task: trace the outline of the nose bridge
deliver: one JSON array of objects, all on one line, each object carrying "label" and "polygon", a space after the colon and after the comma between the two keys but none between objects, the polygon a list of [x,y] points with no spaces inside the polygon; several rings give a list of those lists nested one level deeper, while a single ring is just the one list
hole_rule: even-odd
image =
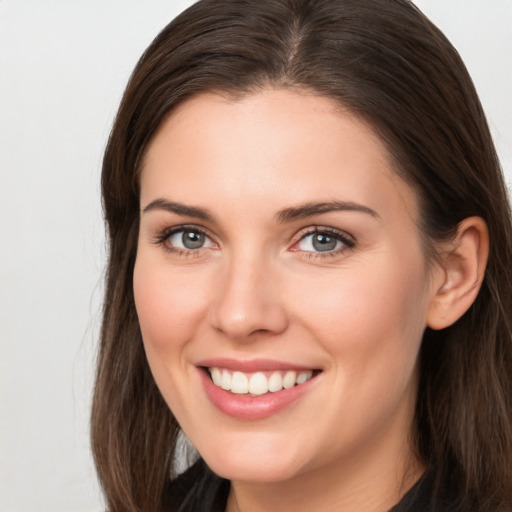
[{"label": "nose bridge", "polygon": [[263,250],[253,249],[247,247],[240,251],[232,253],[219,274],[216,298],[211,307],[211,323],[213,327],[231,339],[241,341],[253,339],[255,333],[277,334],[287,328],[287,315],[280,295],[275,265]]}]

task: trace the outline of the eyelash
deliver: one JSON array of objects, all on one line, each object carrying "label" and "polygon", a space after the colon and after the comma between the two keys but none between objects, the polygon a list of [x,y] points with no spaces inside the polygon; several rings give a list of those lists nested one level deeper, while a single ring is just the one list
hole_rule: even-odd
[{"label": "eyelash", "polygon": [[341,231],[332,228],[316,226],[301,232],[298,239],[292,246],[297,246],[300,242],[304,240],[309,236],[320,234],[321,235],[325,235],[338,241],[341,242],[342,246],[334,250],[326,251],[301,251],[299,248],[292,251],[302,252],[304,257],[311,259],[326,258],[339,256],[346,251],[352,249],[356,246],[356,242],[353,237]]},{"label": "eyelash", "polygon": [[211,240],[211,238],[206,231],[199,227],[194,225],[183,225],[165,229],[155,236],[153,243],[164,248],[167,252],[172,253],[179,257],[197,257],[201,255],[201,248],[195,249],[184,249],[175,247],[167,243],[172,236],[181,232],[186,232],[195,233],[200,235],[204,235],[207,239]]},{"label": "eyelash", "polygon": [[[301,252],[305,258],[311,259],[324,258],[338,256],[342,253],[356,246],[356,242],[353,237],[341,231],[332,228],[315,226],[300,233],[298,238],[291,247],[295,247],[309,236],[319,234],[327,236],[341,242],[342,247],[334,250],[326,251],[305,251],[298,249],[290,249],[294,252]],[[172,253],[179,257],[200,257],[203,247],[196,249],[184,249],[175,247],[167,243],[172,236],[181,232],[186,232],[195,233],[204,236],[211,241],[211,238],[205,230],[195,225],[182,225],[166,229],[155,236],[153,243],[164,248],[167,252]]]}]

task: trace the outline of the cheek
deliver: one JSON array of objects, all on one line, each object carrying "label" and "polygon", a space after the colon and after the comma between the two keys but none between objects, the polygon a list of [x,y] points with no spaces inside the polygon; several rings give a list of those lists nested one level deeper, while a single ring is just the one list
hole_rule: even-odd
[{"label": "cheek", "polygon": [[149,357],[151,351],[174,353],[192,337],[197,326],[198,319],[201,318],[206,306],[206,282],[184,272],[170,271],[164,266],[148,262],[141,258],[136,261],[134,272],[134,291],[135,303],[144,342]]},{"label": "cheek", "polygon": [[197,336],[197,330],[204,313],[207,293],[205,289],[206,281],[179,271],[170,271],[169,266],[139,256],[134,269],[134,291],[135,303],[147,359],[154,379],[166,402],[177,418],[195,417],[198,411],[190,411],[191,404],[183,398],[188,394],[187,383],[193,369],[187,362],[187,351],[193,338]]},{"label": "cheek", "polygon": [[343,432],[339,439],[351,439],[355,445],[358,434],[364,439],[363,432],[378,432],[402,405],[405,418],[415,403],[417,358],[425,325],[425,279],[421,272],[408,272],[388,267],[386,272],[372,272],[366,266],[366,272],[358,276],[353,272],[328,281],[317,281],[310,294],[300,296],[300,321],[305,329],[314,334],[316,340],[329,355],[332,380],[331,387],[334,391],[320,413],[324,415],[326,410],[332,411],[329,424],[333,436]]},{"label": "cheek", "polygon": [[425,326],[427,297],[426,288],[427,279],[421,265],[415,265],[410,269],[388,262],[379,266],[361,265],[361,271],[352,268],[325,279],[309,280],[309,294],[295,294],[298,321],[311,331],[315,331],[319,340],[334,359],[345,362],[350,360],[354,374],[360,371],[365,367],[373,364],[381,366],[403,364],[405,359],[408,363],[406,371],[412,369]]}]

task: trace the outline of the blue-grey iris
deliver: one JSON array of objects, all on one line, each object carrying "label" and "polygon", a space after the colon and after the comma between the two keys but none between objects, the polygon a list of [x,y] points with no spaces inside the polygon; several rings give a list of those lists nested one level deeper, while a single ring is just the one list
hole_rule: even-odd
[{"label": "blue-grey iris", "polygon": [[314,249],[321,252],[330,251],[335,249],[337,244],[337,239],[331,237],[324,234],[319,233],[314,235],[312,242]]},{"label": "blue-grey iris", "polygon": [[182,236],[182,242],[184,247],[188,249],[196,249],[200,248],[204,245],[205,241],[205,235],[202,233],[191,231],[185,231]]}]

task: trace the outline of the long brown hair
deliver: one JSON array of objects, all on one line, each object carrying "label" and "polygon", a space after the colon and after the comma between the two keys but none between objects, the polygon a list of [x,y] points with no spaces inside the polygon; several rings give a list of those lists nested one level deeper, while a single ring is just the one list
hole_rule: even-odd
[{"label": "long brown hair", "polygon": [[462,219],[476,215],[487,221],[491,240],[490,255],[483,286],[473,306],[458,322],[443,331],[426,330],[420,354],[420,387],[416,415],[418,457],[434,472],[436,484],[449,480],[461,492],[461,504],[476,503],[484,510],[500,510],[512,502],[512,228],[506,191],[486,119],[471,80],[457,52],[439,30],[408,0],[202,0],[187,9],[161,32],[140,59],[129,81],[105,152],[102,179],[103,201],[110,249],[101,339],[92,414],[92,446],[99,477],[111,512],[163,510],[166,496],[173,492],[172,472],[179,426],[157,390],[146,360],[133,299],[132,281],[139,221],[138,173],[145,150],[163,119],[182,101],[207,90],[238,96],[269,87],[308,89],[332,99],[369,123],[389,148],[398,174],[416,190],[419,198],[426,251],[433,252],[433,242],[451,237]]}]

